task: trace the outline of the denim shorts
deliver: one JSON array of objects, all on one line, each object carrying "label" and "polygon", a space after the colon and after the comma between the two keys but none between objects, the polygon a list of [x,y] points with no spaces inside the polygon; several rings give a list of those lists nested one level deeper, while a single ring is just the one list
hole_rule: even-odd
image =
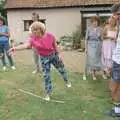
[{"label": "denim shorts", "polygon": [[120,64],[117,64],[117,63],[113,61],[112,72],[112,80],[117,83],[120,83]]}]

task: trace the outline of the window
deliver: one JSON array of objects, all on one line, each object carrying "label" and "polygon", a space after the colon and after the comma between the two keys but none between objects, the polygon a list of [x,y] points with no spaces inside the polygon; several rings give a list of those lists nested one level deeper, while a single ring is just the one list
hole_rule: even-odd
[{"label": "window", "polygon": [[[32,20],[24,20],[24,31],[29,31],[29,28],[32,23]],[[45,24],[45,19],[40,19],[39,21]]]}]

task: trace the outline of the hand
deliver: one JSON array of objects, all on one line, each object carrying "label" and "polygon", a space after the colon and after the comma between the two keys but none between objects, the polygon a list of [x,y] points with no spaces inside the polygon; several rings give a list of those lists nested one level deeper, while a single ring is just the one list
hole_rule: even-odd
[{"label": "hand", "polygon": [[1,37],[3,35],[1,31],[0,34]]},{"label": "hand", "polygon": [[60,53],[59,56],[60,60],[64,61],[63,60],[63,54],[61,55]]},{"label": "hand", "polygon": [[8,54],[11,55],[13,51],[14,53],[15,49],[14,46],[12,49],[11,47],[8,51]]}]

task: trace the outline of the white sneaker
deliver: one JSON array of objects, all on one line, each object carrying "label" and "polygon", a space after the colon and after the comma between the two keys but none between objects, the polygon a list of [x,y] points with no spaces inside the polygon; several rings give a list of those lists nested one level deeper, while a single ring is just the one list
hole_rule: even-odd
[{"label": "white sneaker", "polygon": [[71,83],[66,83],[66,87],[69,88],[72,86]]},{"label": "white sneaker", "polygon": [[50,96],[48,95],[46,95],[44,99],[44,100],[49,101],[50,101]]},{"label": "white sneaker", "polygon": [[11,66],[11,68],[12,70],[16,70],[16,67],[15,66]]},{"label": "white sneaker", "polygon": [[35,70],[31,73],[34,74],[35,74],[39,71]]},{"label": "white sneaker", "polygon": [[83,80],[87,80],[86,76],[84,74],[83,76]]},{"label": "white sneaker", "polygon": [[6,69],[6,66],[3,66],[3,70],[6,71],[7,67]]},{"label": "white sneaker", "polygon": [[107,77],[107,76],[103,74],[102,76],[104,80],[105,79],[106,81]]}]

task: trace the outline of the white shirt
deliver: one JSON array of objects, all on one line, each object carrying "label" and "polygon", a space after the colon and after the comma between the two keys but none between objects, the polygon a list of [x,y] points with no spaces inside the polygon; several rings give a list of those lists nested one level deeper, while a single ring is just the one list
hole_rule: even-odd
[{"label": "white shirt", "polygon": [[[117,37],[117,43],[115,49],[113,51],[112,60],[118,64],[120,64],[120,29],[119,29],[118,37]],[[119,27],[120,28],[120,27]]]}]

